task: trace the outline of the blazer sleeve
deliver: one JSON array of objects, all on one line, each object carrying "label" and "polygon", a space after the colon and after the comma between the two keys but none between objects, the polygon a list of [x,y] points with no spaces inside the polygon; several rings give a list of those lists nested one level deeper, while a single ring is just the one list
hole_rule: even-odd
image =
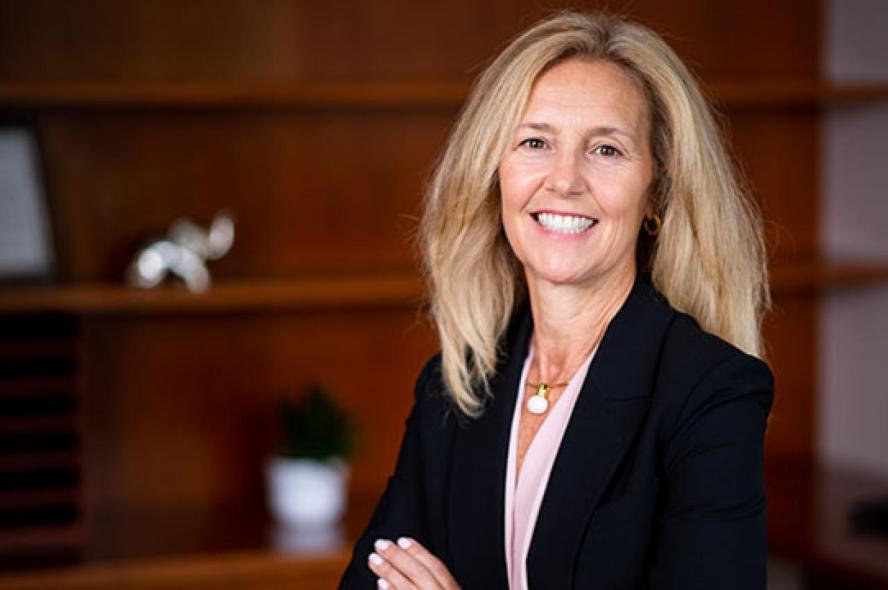
[{"label": "blazer sleeve", "polygon": [[666,486],[665,504],[655,537],[655,554],[649,577],[649,588],[657,590],[676,589],[764,590],[766,585],[767,544],[766,539],[766,506],[764,480],[764,436],[767,419],[773,400],[773,377],[764,363],[750,356],[737,354],[710,370],[693,389],[678,412],[663,452],[664,479]]},{"label": "blazer sleeve", "polygon": [[376,589],[376,578],[367,565],[367,558],[373,550],[373,544],[377,538],[395,539],[401,536],[409,536],[418,540],[425,545],[427,541],[425,517],[425,510],[422,504],[422,467],[420,421],[422,399],[427,398],[427,385],[435,371],[437,364],[433,358],[421,371],[415,387],[415,400],[413,408],[406,422],[406,427],[394,473],[388,480],[386,488],[373,513],[369,524],[356,543],[351,560],[339,584],[339,589]]}]

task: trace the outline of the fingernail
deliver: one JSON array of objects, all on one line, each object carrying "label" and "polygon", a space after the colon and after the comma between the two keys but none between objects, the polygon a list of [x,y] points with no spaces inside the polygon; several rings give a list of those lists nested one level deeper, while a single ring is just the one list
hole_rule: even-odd
[{"label": "fingernail", "polygon": [[371,553],[368,557],[368,559],[371,563],[375,565],[379,565],[383,563],[383,561],[381,557],[375,553]]},{"label": "fingernail", "polygon": [[389,583],[385,580],[381,578],[379,578],[377,582],[377,587],[383,589],[387,589],[390,587]]},{"label": "fingernail", "polygon": [[403,549],[408,549],[412,544],[412,543],[409,538],[404,537],[402,537],[397,540],[397,544]]},{"label": "fingernail", "polygon": [[383,539],[378,539],[374,544],[375,548],[380,551],[384,551],[392,544],[388,541]]}]

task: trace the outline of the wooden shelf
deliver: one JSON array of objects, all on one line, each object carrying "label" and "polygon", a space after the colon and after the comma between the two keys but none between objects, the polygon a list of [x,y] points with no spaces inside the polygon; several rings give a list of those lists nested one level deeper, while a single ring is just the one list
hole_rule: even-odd
[{"label": "wooden shelf", "polygon": [[[61,589],[109,589],[123,587],[184,589],[217,587],[261,589],[299,588],[304,590],[334,588],[350,558],[353,543],[366,524],[380,492],[375,490],[352,490],[344,522],[327,535],[308,534],[275,524],[263,511],[244,507],[185,507],[162,509],[136,509],[122,513],[98,514],[84,535],[67,537],[81,544],[80,557],[73,563],[67,557],[58,565],[51,555],[46,562],[32,561],[26,570],[12,566],[15,571],[0,572],[0,590],[48,588]],[[66,540],[64,528],[35,531],[32,546],[39,548],[43,540]],[[0,533],[0,549],[5,538]]]},{"label": "wooden shelf", "polygon": [[324,590],[335,587],[348,562],[349,556],[344,552],[291,554],[280,552],[253,550],[151,559],[121,563],[100,563],[34,572],[0,575],[0,590],[44,590],[49,587],[58,590],[115,590],[121,588],[136,588],[162,590],[202,590],[206,588],[218,588],[252,590]]},{"label": "wooden shelf", "polygon": [[39,415],[9,416],[0,416],[0,435],[6,436],[25,435],[29,436],[46,434],[51,435],[62,433],[76,433],[79,429],[79,421],[76,415],[69,414],[55,415]]},{"label": "wooden shelf", "polygon": [[0,290],[0,313],[63,312],[95,314],[229,312],[259,312],[284,309],[415,306],[422,300],[422,285],[418,278],[407,274],[370,277],[341,277],[219,282],[206,293],[194,295],[178,284],[147,290],[112,284],[91,284],[51,287],[19,288]]},{"label": "wooden shelf", "polygon": [[80,491],[76,485],[69,485],[68,487],[54,488],[33,489],[14,491],[0,491],[0,511],[21,510],[38,510],[44,508],[69,507],[79,506],[80,500]]},{"label": "wooden shelf", "polygon": [[319,108],[327,109],[458,108],[468,95],[469,84],[457,82],[336,83],[203,83],[130,84],[101,83],[85,84],[0,84],[0,108],[46,109],[119,108]]},{"label": "wooden shelf", "polygon": [[[106,82],[86,83],[36,83],[0,84],[0,108],[7,109],[242,109],[282,108],[335,110],[340,109],[458,109],[467,98],[470,86],[466,81],[416,81],[412,82],[246,83],[154,83],[126,84]],[[830,85],[807,81],[715,82],[705,85],[710,95],[724,108],[757,108],[775,106],[793,106],[888,100],[888,84]]]},{"label": "wooden shelf", "polygon": [[80,456],[78,451],[69,450],[65,451],[26,452],[14,453],[0,453],[0,473],[16,471],[70,470],[80,469]]},{"label": "wooden shelf", "polygon": [[0,358],[9,360],[14,359],[41,359],[74,358],[78,356],[79,352],[78,344],[70,338],[38,338],[27,340],[22,339],[16,340],[0,340]]},{"label": "wooden shelf", "polygon": [[[12,554],[32,550],[44,552],[51,548],[60,547],[81,547],[84,541],[84,529],[82,524],[75,523],[73,524],[55,524],[16,530],[0,530],[0,563],[5,564]],[[0,576],[0,587],[2,587],[3,576]],[[55,587],[50,584],[42,587],[47,588]]]},{"label": "wooden shelf", "polygon": [[888,84],[842,85],[828,85],[812,82],[784,82],[717,82],[707,86],[709,93],[718,105],[728,108],[752,108],[814,106],[827,106],[844,103],[888,101]]},{"label": "wooden shelf", "polygon": [[8,379],[0,379],[0,396],[39,396],[65,394],[70,395],[78,390],[79,382],[76,377],[68,376],[36,376],[32,377],[20,377]]},{"label": "wooden shelf", "polygon": [[824,92],[823,102],[840,104],[845,103],[879,102],[888,100],[888,83],[883,84],[866,84],[838,86],[827,88]]},{"label": "wooden shelf", "polygon": [[[112,284],[86,284],[51,287],[8,288],[0,290],[0,313],[12,314],[54,312],[91,314],[255,312],[325,308],[367,308],[417,306],[422,300],[424,289],[419,278],[407,274],[370,277],[338,277],[218,282],[205,294],[192,294],[178,284],[151,290],[145,290]],[[838,286],[848,286],[888,281],[888,264],[831,264],[811,261],[772,264],[771,273],[772,291],[776,293],[810,292]]]},{"label": "wooden shelf", "polygon": [[812,260],[775,263],[771,265],[771,289],[774,294],[791,294],[825,290],[829,288],[856,286],[879,283],[888,281],[888,263],[829,263]]}]

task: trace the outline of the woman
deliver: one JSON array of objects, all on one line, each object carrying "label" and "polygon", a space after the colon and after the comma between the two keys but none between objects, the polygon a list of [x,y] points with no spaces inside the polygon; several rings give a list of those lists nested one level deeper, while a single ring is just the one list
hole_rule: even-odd
[{"label": "woman", "polygon": [[760,320],[768,301],[760,219],[738,183],[712,117],[690,73],[658,36],[641,26],[607,16],[564,13],[537,24],[512,42],[481,76],[455,128],[429,188],[422,225],[423,252],[442,351],[421,372],[396,469],[343,578],[341,588],[635,588],[764,588],[766,561],[763,437],[773,394],[771,373],[761,360]]}]

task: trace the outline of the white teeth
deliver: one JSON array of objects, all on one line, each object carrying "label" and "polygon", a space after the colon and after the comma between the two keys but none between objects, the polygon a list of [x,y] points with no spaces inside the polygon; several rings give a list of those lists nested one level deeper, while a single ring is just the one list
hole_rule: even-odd
[{"label": "white teeth", "polygon": [[549,230],[572,234],[580,233],[586,230],[594,224],[595,220],[587,217],[570,215],[562,215],[550,213],[539,213],[536,217],[537,221],[544,227]]}]

